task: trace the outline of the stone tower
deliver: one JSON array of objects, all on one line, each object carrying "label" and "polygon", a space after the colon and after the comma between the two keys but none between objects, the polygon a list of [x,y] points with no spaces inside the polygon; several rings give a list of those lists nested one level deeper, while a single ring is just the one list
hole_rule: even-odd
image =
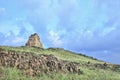
[{"label": "stone tower", "polygon": [[26,44],[26,46],[30,47],[34,47],[32,46],[37,47],[43,48],[42,45],[41,41],[40,43],[40,38],[37,33],[32,34],[29,38],[29,39]]}]

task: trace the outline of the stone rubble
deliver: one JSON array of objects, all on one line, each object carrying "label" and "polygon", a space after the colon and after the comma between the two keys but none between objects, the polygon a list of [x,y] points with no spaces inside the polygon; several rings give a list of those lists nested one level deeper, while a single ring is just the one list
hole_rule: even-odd
[{"label": "stone rubble", "polygon": [[22,70],[24,74],[31,76],[36,76],[38,73],[43,72],[47,74],[48,73],[56,72],[69,73],[74,73],[81,74],[81,69],[80,71],[78,63],[72,62],[67,61],[59,60],[55,57],[53,55],[39,54],[30,53],[24,52],[22,53],[14,51],[6,51],[2,49],[0,49],[0,66],[9,67],[16,68]]}]

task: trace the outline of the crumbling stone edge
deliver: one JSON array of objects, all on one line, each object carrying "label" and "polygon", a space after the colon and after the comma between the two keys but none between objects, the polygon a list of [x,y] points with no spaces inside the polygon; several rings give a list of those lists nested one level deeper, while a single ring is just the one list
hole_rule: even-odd
[{"label": "crumbling stone edge", "polygon": [[53,73],[58,72],[66,74],[73,73],[77,74],[79,75],[83,73],[80,69],[79,64],[75,62],[66,61],[62,60],[60,60],[54,56],[53,55],[39,54],[35,54],[27,52],[22,52],[22,53],[10,50],[6,51],[4,49],[0,48],[0,66],[6,67],[10,67],[15,68],[22,70],[25,75],[34,76],[35,76],[40,73],[43,72],[47,74],[48,73]]}]

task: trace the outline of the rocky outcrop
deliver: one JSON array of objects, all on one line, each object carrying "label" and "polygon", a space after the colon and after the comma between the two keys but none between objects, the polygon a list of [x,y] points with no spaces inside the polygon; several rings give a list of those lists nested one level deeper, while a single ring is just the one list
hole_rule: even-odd
[{"label": "rocky outcrop", "polygon": [[81,70],[79,68],[78,63],[72,62],[67,61],[59,60],[55,57],[53,55],[37,54],[22,52],[24,53],[12,51],[6,51],[2,49],[0,49],[0,66],[9,67],[17,68],[18,69],[22,70],[24,74],[31,76],[34,76],[41,72],[43,72],[47,74],[48,73],[56,72],[67,73],[74,73],[81,74]]},{"label": "rocky outcrop", "polygon": [[37,33],[32,34],[29,38],[28,43],[27,41],[26,46],[31,47],[38,47],[43,48],[42,45],[41,41],[40,43],[40,38]]}]

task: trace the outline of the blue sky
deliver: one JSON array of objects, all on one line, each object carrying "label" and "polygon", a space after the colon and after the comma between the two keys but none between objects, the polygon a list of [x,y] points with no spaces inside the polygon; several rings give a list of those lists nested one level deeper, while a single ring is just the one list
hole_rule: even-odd
[{"label": "blue sky", "polygon": [[120,64],[120,9],[119,11],[120,4],[120,0],[0,0],[0,45],[19,46],[21,46],[25,44],[30,34],[35,33],[35,32],[39,34],[44,47],[46,48],[51,47],[61,47],[65,49],[80,53],[85,53],[83,54],[89,55],[108,62],[116,63]]}]

